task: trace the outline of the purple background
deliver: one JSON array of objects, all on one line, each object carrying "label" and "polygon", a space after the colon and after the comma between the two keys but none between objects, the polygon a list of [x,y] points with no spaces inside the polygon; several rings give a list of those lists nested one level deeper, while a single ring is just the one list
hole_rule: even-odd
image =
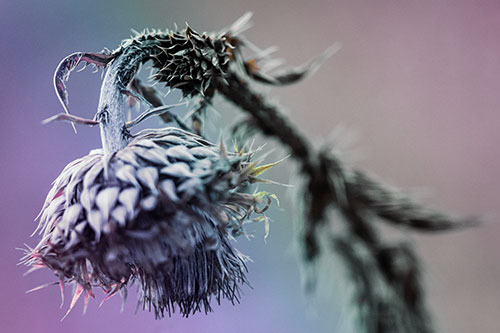
[{"label": "purple background", "polygon": [[[22,278],[25,267],[16,266],[23,243],[34,245],[38,239],[29,237],[35,226],[33,221],[53,180],[67,163],[100,145],[97,128],[80,128],[77,137],[68,124],[40,125],[41,120],[62,111],[51,86],[53,72],[60,59],[75,51],[99,51],[105,46],[112,49],[135,28],[172,28],[175,21],[181,26],[187,20],[196,31],[217,30],[229,24],[248,10],[254,11],[255,26],[244,35],[261,47],[279,45],[277,56],[285,58],[288,64],[299,64],[320,53],[334,41],[342,42],[343,48],[312,77],[298,85],[272,90],[291,117],[316,142],[321,144],[339,123],[360,135],[356,145],[349,149],[363,152],[355,165],[398,187],[426,189],[425,202],[458,215],[479,214],[489,223],[479,229],[436,236],[412,236],[424,260],[429,303],[441,332],[500,332],[500,271],[499,258],[500,224],[500,150],[498,146],[500,115],[500,2],[496,1],[289,1],[134,1],[1,1],[0,5],[1,121],[0,199],[3,219],[0,247],[2,255],[0,322],[4,332],[213,332],[348,332],[352,318],[345,290],[350,286],[334,263],[334,278],[329,281],[332,292],[311,306],[303,293],[292,242],[292,202],[282,193],[282,211],[274,210],[269,240],[264,244],[262,226],[255,226],[256,236],[251,242],[241,238],[237,246],[255,260],[249,266],[253,289],[245,288],[241,304],[235,307],[225,303],[207,316],[198,314],[188,319],[177,317],[155,322],[151,313],[143,312],[134,315],[135,295],[131,296],[124,313],[119,314],[120,297],[111,300],[100,309],[92,301],[85,316],[81,315],[82,301],[64,322],[58,322],[70,302],[67,295],[64,309],[59,309],[59,292],[54,286],[29,295],[24,291],[54,279],[49,272],[37,272]],[[90,117],[96,112],[100,79],[88,71],[73,75],[69,83],[70,107],[73,114]],[[281,182],[288,182],[292,163],[286,162],[268,175]],[[271,159],[284,155],[278,150]]]}]

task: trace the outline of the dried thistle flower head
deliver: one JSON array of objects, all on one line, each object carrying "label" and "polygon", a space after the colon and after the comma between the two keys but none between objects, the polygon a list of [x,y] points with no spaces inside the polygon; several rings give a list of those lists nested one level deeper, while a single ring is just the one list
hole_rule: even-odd
[{"label": "dried thistle flower head", "polygon": [[[195,134],[163,103],[152,87],[142,86],[135,76],[138,68],[149,59],[157,70],[153,80],[165,82],[168,88],[180,88],[185,96],[204,95],[215,81],[224,80],[229,60],[239,56],[231,49],[237,40],[232,37],[248,25],[249,15],[245,16],[215,37],[196,33],[188,27],[180,32],[157,32],[141,34],[124,42],[114,53],[96,53],[76,52],[63,59],[56,70],[54,84],[57,95],[66,113],[57,115],[45,121],[63,120],[86,125],[99,125],[103,148],[91,151],[88,155],[70,163],[54,182],[41,212],[38,230],[43,237],[34,249],[29,248],[23,262],[34,269],[46,267],[55,272],[63,292],[65,283],[73,283],[76,288],[67,315],[81,296],[85,293],[85,309],[95,287],[103,289],[109,297],[119,292],[124,296],[129,285],[139,282],[140,302],[159,318],[178,309],[185,316],[200,311],[211,311],[210,298],[238,301],[241,284],[247,283],[245,258],[230,242],[231,238],[243,234],[243,222],[256,214],[255,221],[265,221],[267,235],[268,219],[264,214],[273,196],[263,192],[247,194],[248,185],[259,180],[257,176],[277,163],[259,166],[252,159],[255,152],[237,149],[234,153],[228,153],[223,144],[216,146]],[[68,96],[64,82],[80,63],[106,69],[97,112],[93,120],[70,115],[68,109]],[[158,115],[167,121],[175,121],[180,128],[147,129],[132,136],[129,129],[146,119]],[[122,108],[128,98],[137,98],[150,107],[134,120],[126,122]]]},{"label": "dried thistle flower head", "polygon": [[54,271],[62,283],[73,282],[78,285],[68,313],[85,291],[86,305],[95,287],[100,287],[111,296],[137,280],[140,285],[140,302],[159,317],[178,309],[184,317],[201,310],[211,311],[210,298],[226,298],[232,302],[238,301],[240,284],[247,283],[245,258],[230,242],[231,237],[242,233],[242,222],[254,212],[263,213],[256,207],[262,201],[261,196],[248,194],[243,190],[267,166],[259,167],[250,161],[252,153],[227,153],[224,148],[216,147],[197,135],[175,128],[142,131],[123,149],[107,157],[101,149],[94,150],[87,155],[68,164],[54,183],[41,212],[38,230],[43,236],[39,244],[26,255],[25,262],[35,267],[46,267]]}]

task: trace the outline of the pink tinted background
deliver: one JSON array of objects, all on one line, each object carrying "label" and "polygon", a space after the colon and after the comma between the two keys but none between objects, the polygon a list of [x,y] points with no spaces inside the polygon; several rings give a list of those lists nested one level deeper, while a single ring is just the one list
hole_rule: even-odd
[{"label": "pink tinted background", "polygon": [[[90,304],[86,316],[81,316],[81,303],[63,323],[58,322],[67,308],[59,309],[59,293],[55,286],[29,295],[24,291],[53,279],[49,272],[38,272],[23,278],[24,267],[16,266],[23,242],[33,246],[38,239],[28,237],[36,225],[33,221],[53,180],[67,163],[100,145],[97,128],[80,128],[76,137],[68,124],[40,125],[41,120],[62,111],[54,94],[51,81],[54,69],[61,58],[74,51],[99,51],[105,46],[112,49],[129,34],[130,28],[173,28],[174,21],[181,25],[187,20],[195,30],[217,30],[229,24],[248,10],[253,11],[255,25],[245,36],[261,47],[280,46],[277,56],[285,58],[288,64],[299,64],[321,52],[334,41],[342,42],[343,48],[312,77],[300,84],[272,91],[296,123],[318,143],[322,142],[339,123],[361,135],[354,148],[363,152],[363,158],[355,164],[394,185],[429,190],[425,202],[458,215],[479,214],[489,223],[478,229],[444,235],[413,237],[424,260],[429,303],[441,332],[500,332],[500,273],[499,256],[500,150],[498,146],[500,115],[500,3],[496,1],[335,1],[154,1],[140,2],[106,1],[5,1],[0,2],[0,60],[2,115],[0,163],[3,231],[0,235],[2,256],[0,321],[4,332],[234,332],[347,332],[350,326],[349,305],[342,287],[348,284],[339,273],[331,283],[334,289],[328,300],[311,307],[302,292],[296,255],[289,249],[296,236],[291,232],[292,204],[282,193],[282,211],[276,210],[267,244],[263,242],[261,226],[255,227],[257,237],[253,241],[239,240],[238,246],[255,260],[249,266],[253,289],[245,288],[241,304],[233,307],[225,302],[208,316],[198,314],[188,319],[177,317],[156,322],[150,313],[133,314],[136,300],[132,294],[124,313],[119,313],[120,301],[116,298],[97,310],[97,304]],[[95,113],[100,82],[98,76],[86,72],[73,75],[69,84],[71,110],[74,114],[90,117]],[[288,162],[268,176],[286,183],[292,164]]]}]

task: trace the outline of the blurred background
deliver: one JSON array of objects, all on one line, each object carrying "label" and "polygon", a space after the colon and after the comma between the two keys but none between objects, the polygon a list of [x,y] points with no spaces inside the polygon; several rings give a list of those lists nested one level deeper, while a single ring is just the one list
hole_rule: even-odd
[{"label": "blurred background", "polygon": [[[270,235],[265,243],[263,225],[249,226],[256,236],[253,240],[239,239],[237,246],[254,260],[249,265],[249,276],[253,289],[246,287],[240,304],[236,306],[224,302],[208,315],[197,314],[187,319],[177,316],[155,322],[153,314],[140,311],[135,315],[135,295],[131,295],[124,312],[120,313],[120,298],[112,299],[99,309],[92,301],[85,316],[81,315],[82,301],[61,324],[61,319],[69,304],[69,295],[61,310],[59,290],[55,286],[27,295],[24,291],[55,279],[50,272],[41,270],[23,278],[26,267],[15,266],[23,253],[14,248],[37,244],[38,237],[29,237],[35,227],[34,221],[52,182],[67,163],[100,146],[99,129],[80,127],[76,136],[68,124],[59,123],[42,126],[41,120],[63,111],[53,91],[52,78],[55,67],[62,58],[75,51],[100,51],[104,46],[113,49],[130,34],[130,29],[183,27],[186,20],[197,31],[216,31],[230,24],[247,11],[254,12],[254,27],[244,34],[260,48],[279,46],[276,56],[286,59],[288,65],[298,65],[319,54],[335,41],[342,42],[343,48],[324,64],[314,76],[293,86],[261,90],[281,104],[293,121],[319,146],[340,124],[359,137],[351,148],[357,155],[356,166],[393,185],[426,193],[423,202],[460,216],[474,214],[484,217],[488,224],[477,229],[433,236],[408,235],[417,246],[425,267],[428,302],[440,332],[500,332],[500,244],[500,149],[498,145],[500,118],[500,2],[495,0],[475,2],[454,0],[426,1],[290,0],[126,1],[14,1],[0,0],[0,37],[1,117],[0,143],[0,201],[4,228],[0,234],[2,256],[0,321],[5,332],[352,332],[352,311],[348,296],[349,282],[344,278],[341,267],[331,257],[330,275],[322,280],[321,297],[311,298],[304,293],[297,263],[300,255],[293,244],[297,239],[292,226],[295,206],[284,189],[277,187],[265,188],[281,196],[281,209],[273,209]],[[90,118],[96,113],[101,77],[88,71],[72,75],[68,85],[71,113]],[[268,178],[286,183],[293,180],[293,161],[287,161],[269,172]],[[232,107],[219,100],[215,107],[222,115],[214,121],[223,124]],[[268,161],[287,154],[271,141],[267,147],[277,148]]]}]

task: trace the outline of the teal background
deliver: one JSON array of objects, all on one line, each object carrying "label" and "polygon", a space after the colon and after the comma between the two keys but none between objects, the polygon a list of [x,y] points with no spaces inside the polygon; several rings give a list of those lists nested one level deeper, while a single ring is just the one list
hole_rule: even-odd
[{"label": "teal background", "polygon": [[[198,314],[187,319],[176,316],[155,322],[152,314],[140,311],[135,315],[135,295],[131,295],[124,313],[120,313],[120,299],[116,297],[98,309],[98,303],[91,302],[86,315],[81,315],[82,301],[63,322],[59,322],[69,304],[68,294],[64,309],[59,309],[60,297],[56,286],[29,294],[24,291],[52,280],[50,272],[37,272],[23,278],[24,267],[16,266],[23,243],[34,245],[38,239],[29,237],[35,226],[33,221],[53,180],[66,164],[101,144],[97,128],[80,128],[77,136],[67,124],[40,125],[41,120],[62,111],[52,87],[53,71],[63,57],[75,51],[98,51],[105,47],[112,49],[130,34],[130,29],[182,27],[187,20],[196,31],[215,31],[230,24],[247,11],[253,11],[255,26],[244,34],[259,47],[278,46],[277,56],[286,59],[287,64],[298,65],[320,53],[334,41],[342,42],[343,48],[312,77],[298,84],[284,88],[259,88],[277,100],[295,123],[319,145],[341,124],[347,129],[341,139],[358,132],[359,139],[346,150],[354,165],[393,185],[424,192],[423,201],[458,215],[478,214],[488,223],[479,229],[436,236],[403,235],[416,244],[424,261],[428,300],[440,332],[500,332],[500,274],[499,255],[500,151],[498,146],[500,117],[500,1],[326,1],[244,1],[238,0],[176,1],[12,1],[0,0],[0,111],[0,200],[3,228],[1,233],[0,318],[3,332],[352,332],[352,310],[348,301],[349,284],[335,258],[325,258],[331,265],[320,273],[319,297],[308,299],[303,290],[297,263],[300,255],[293,244],[297,237],[292,228],[295,206],[282,188],[265,188],[280,195],[282,209],[273,209],[270,237],[264,242],[262,225],[249,226],[257,236],[250,241],[239,238],[237,246],[255,262],[249,264],[249,276],[253,289],[246,287],[240,305],[233,306],[225,302],[210,315]],[[71,113],[90,118],[96,112],[101,78],[88,71],[72,75],[69,85]],[[286,183],[295,181],[292,162],[288,161],[268,173],[270,178]],[[220,124],[240,115],[219,100]],[[269,158],[269,162],[287,153],[278,149]],[[270,148],[279,146],[271,141]]]}]

